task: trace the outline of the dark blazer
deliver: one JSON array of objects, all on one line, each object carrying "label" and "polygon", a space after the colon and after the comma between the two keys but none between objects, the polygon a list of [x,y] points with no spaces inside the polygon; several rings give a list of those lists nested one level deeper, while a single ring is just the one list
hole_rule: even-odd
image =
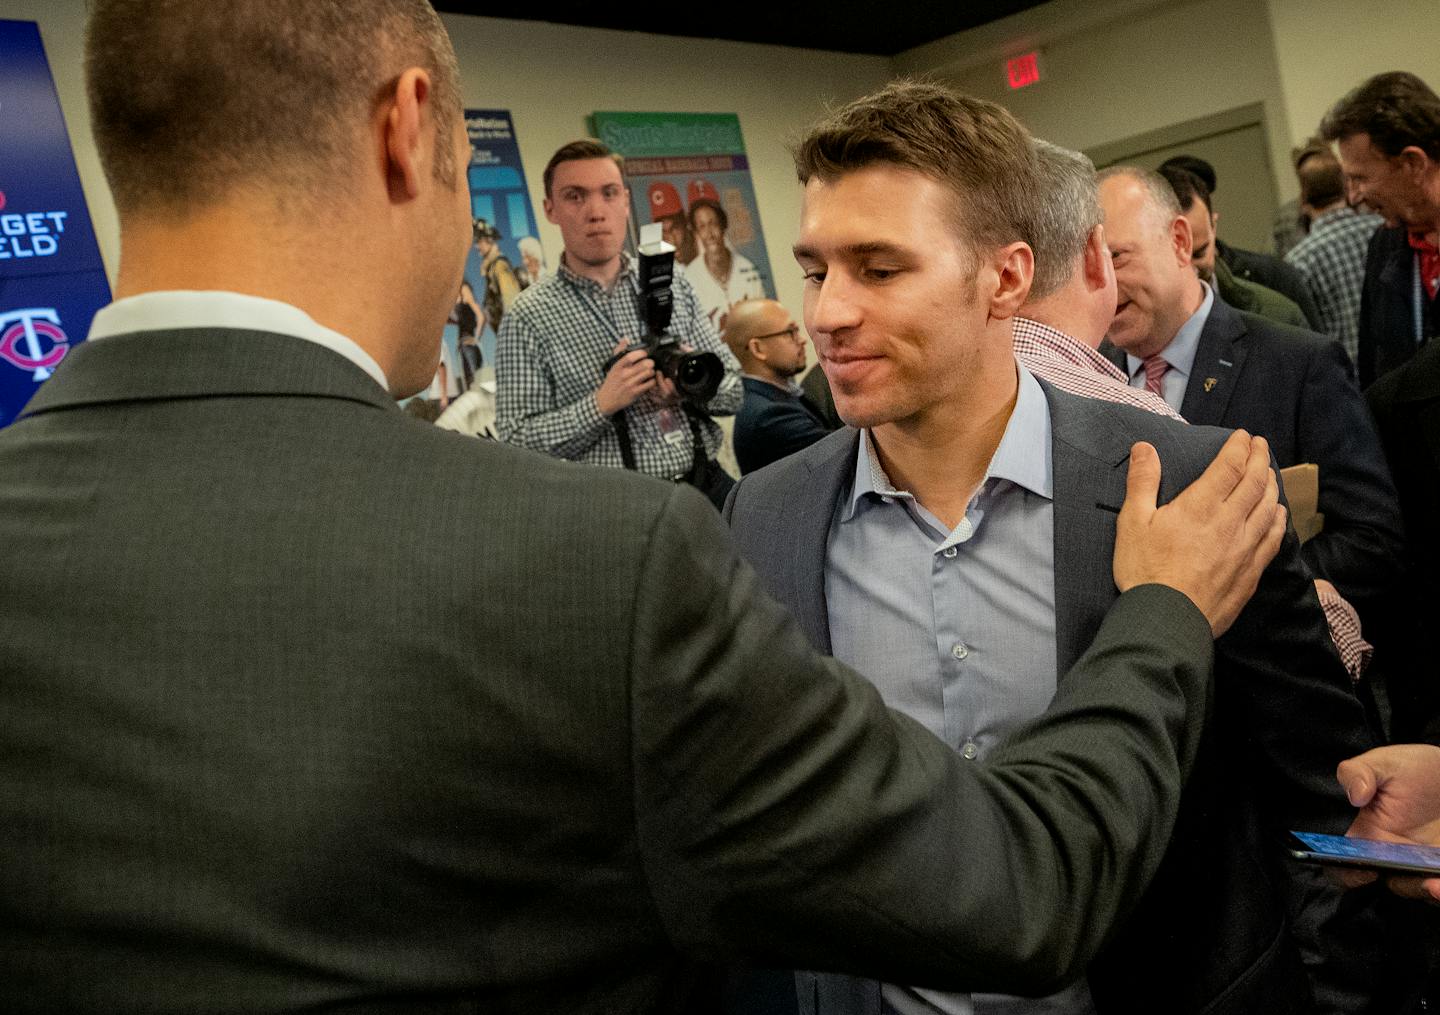
[{"label": "dark blazer", "polygon": [[1421,342],[1435,336],[1440,329],[1440,316],[1435,301],[1422,298],[1421,333],[1416,330],[1414,295],[1415,254],[1402,227],[1380,227],[1371,238],[1368,248],[1358,327],[1357,367],[1361,388],[1368,388],[1376,379],[1406,363],[1415,353]]},{"label": "dark blazer", "polygon": [[1322,318],[1303,273],[1280,258],[1268,254],[1235,248],[1216,240],[1216,252],[1237,276],[1282,294],[1298,306],[1312,329],[1318,329],[1322,323]]},{"label": "dark blazer", "polygon": [[[1101,1012],[1250,1013],[1257,1015],[1310,1011],[1310,991],[1287,927],[1281,832],[1294,827],[1344,831],[1353,813],[1334,779],[1335,764],[1372,744],[1347,676],[1335,655],[1313,588],[1292,533],[1236,624],[1217,644],[1215,710],[1161,875],[1138,910],[1109,933],[1109,943],[1090,969],[1090,987]],[[1166,501],[1202,472],[1226,435],[1115,404],[1071,396],[1045,385],[1052,416],[1057,673],[1065,673],[1115,596],[1111,568],[1117,513],[1125,495],[1129,447],[1142,438],[1157,447],[1163,463],[1161,498]],[[742,479],[731,496],[729,516],[739,547],[759,572],[764,587],[792,609],[814,646],[828,652],[830,635],[824,585],[826,545],[836,502],[849,492],[858,432],[849,428],[774,466]],[[825,1012],[861,1011],[853,981],[821,978],[801,989],[802,1012],[813,993]],[[953,847],[957,870],[967,863],[968,845]],[[1110,817],[1097,807],[1094,820],[1104,824]],[[1069,918],[1063,904],[1053,918]]]},{"label": "dark blazer", "polygon": [[[1324,515],[1324,530],[1302,547],[1302,556],[1315,574],[1331,581],[1368,622],[1393,578],[1401,544],[1401,523],[1393,486],[1371,418],[1352,377],[1349,359],[1335,340],[1234,310],[1217,297],[1203,329],[1180,412],[1189,423],[1244,429],[1266,437],[1281,468],[1310,461],[1320,469],[1319,509]],[[1124,353],[1111,347],[1108,354],[1124,369]]]},{"label": "dark blazer", "polygon": [[832,429],[823,419],[820,412],[807,398],[784,391],[762,380],[744,376],[745,399],[735,419],[733,438],[737,461],[742,473],[751,472],[808,446],[828,434]]},{"label": "dark blazer", "polygon": [[1412,359],[1377,380],[1366,392],[1398,494],[1405,525],[1402,578],[1383,617],[1384,629],[1377,636],[1377,664],[1383,666],[1389,685],[1393,737],[1398,741],[1440,738],[1440,675],[1435,658],[1433,631],[1440,595],[1440,341],[1426,345]]},{"label": "dark blazer", "polygon": [[[818,655],[735,555],[718,516],[694,490],[475,440],[408,420],[363,372],[323,347],[262,332],[188,330],[112,336],[76,348],[0,444],[0,1011],[21,1012],[664,1012],[696,1010],[696,961],[738,957],[993,989],[1043,990],[1088,960],[1103,927],[1129,906],[1158,864],[1208,700],[1209,625],[1176,591],[1150,586],[1124,596],[1057,704],[1060,719],[1035,725],[993,766],[971,767],[914,723],[886,711],[869,683]],[[946,892],[933,892],[935,857],[963,836],[978,867]],[[1060,899],[1076,906],[1073,921],[1050,920]],[[1118,815],[1106,825],[1089,820],[1093,806]]]}]

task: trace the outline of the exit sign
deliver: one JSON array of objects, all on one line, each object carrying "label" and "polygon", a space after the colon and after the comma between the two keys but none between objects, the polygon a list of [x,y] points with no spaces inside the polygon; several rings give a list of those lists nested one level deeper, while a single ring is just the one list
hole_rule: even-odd
[{"label": "exit sign", "polygon": [[1038,60],[1038,52],[1031,52],[1007,60],[1006,65],[1007,78],[1009,86],[1012,90],[1017,90],[1039,82],[1041,77]]}]

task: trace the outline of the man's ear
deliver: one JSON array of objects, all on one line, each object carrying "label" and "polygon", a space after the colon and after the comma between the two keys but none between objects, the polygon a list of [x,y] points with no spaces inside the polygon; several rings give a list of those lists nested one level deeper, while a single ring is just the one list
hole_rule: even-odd
[{"label": "man's ear", "polygon": [[1407,146],[1395,157],[1402,169],[1416,177],[1422,176],[1435,164],[1423,150],[1417,146]]},{"label": "man's ear", "polygon": [[1034,271],[1034,255],[1029,245],[1022,241],[1016,241],[996,250],[992,264],[996,273],[996,285],[989,298],[989,317],[1002,320],[1012,318],[1028,298],[1033,281]]},{"label": "man's ear", "polygon": [[1097,224],[1091,231],[1087,238],[1083,256],[1082,270],[1087,290],[1096,291],[1105,288],[1113,277],[1113,264],[1106,243],[1103,226]]},{"label": "man's ear", "polygon": [[391,200],[399,204],[419,197],[423,182],[429,175],[433,158],[436,126],[431,106],[432,86],[428,72],[420,68],[409,68],[399,76],[383,109],[387,181]]},{"label": "man's ear", "polygon": [[1181,267],[1188,267],[1192,261],[1192,253],[1193,235],[1189,222],[1182,214],[1172,220],[1170,228],[1172,246],[1175,252],[1177,260]]},{"label": "man's ear", "polygon": [[764,343],[757,338],[752,338],[747,340],[746,347],[750,357],[761,362],[766,362],[766,357],[764,354]]}]

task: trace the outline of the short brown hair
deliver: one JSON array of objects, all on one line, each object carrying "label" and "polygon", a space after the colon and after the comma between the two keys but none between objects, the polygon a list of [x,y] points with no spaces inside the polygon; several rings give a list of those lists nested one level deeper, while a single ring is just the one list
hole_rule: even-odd
[{"label": "short brown hair", "polygon": [[453,131],[461,115],[459,73],[453,48],[442,23],[427,0],[93,0],[86,34],[86,79],[93,129],[104,168],[119,210],[181,208],[215,201],[237,184],[260,181],[321,195],[355,164],[355,143],[380,94],[407,66],[421,66],[430,73],[436,128],[436,174],[447,183],[454,183]]},{"label": "short brown hair", "polygon": [[1018,240],[1032,242],[1032,204],[1039,187],[1039,168],[1033,142],[1027,131],[1001,106],[928,82],[902,79],[837,110],[819,123],[796,145],[793,153],[799,182],[806,184],[813,178],[827,181],[872,165],[889,164],[912,169],[949,186],[957,197],[955,207],[962,241],[974,249],[999,246]]},{"label": "short brown hair", "polygon": [[1325,208],[1345,200],[1345,185],[1343,170],[1333,156],[1323,157],[1317,151],[1316,156],[1305,161],[1297,171],[1301,201],[1312,208]]},{"label": "short brown hair", "polygon": [[1388,157],[1396,157],[1407,147],[1416,146],[1432,158],[1440,158],[1440,97],[1416,75],[1405,72],[1389,72],[1372,77],[1343,97],[1325,116],[1321,124],[1321,135],[1330,142],[1359,134],[1366,134],[1377,149]]},{"label": "short brown hair", "polygon": [[552,188],[555,172],[558,166],[566,162],[608,158],[613,160],[624,178],[624,159],[598,140],[583,138],[566,144],[554,153],[546,165],[543,174],[544,193],[547,198],[552,197]]}]

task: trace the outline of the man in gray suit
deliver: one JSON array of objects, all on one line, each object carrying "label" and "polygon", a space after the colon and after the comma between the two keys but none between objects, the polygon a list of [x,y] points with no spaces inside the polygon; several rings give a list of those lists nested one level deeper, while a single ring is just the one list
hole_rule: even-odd
[{"label": "man in gray suit", "polygon": [[[1077,679],[1067,672],[1114,598],[1105,575],[1131,442],[1142,438],[1158,448],[1170,481],[1183,482],[1206,462],[1225,435],[1122,405],[1076,397],[1042,383],[1015,362],[1010,324],[1036,283],[1042,296],[1064,283],[1071,261],[1034,256],[1027,240],[1059,205],[1043,188],[1033,141],[1002,108],[930,85],[898,82],[839,111],[810,131],[795,155],[805,195],[796,256],[807,278],[805,321],[848,428],[741,481],[726,508],[739,544],[768,590],[793,609],[810,641],[871,678],[890,705],[912,715],[972,764],[991,758],[1025,722],[1045,713]],[[1235,628],[1218,645],[1216,719],[1160,876],[1135,916],[1111,932],[1106,949],[1088,971],[1041,997],[946,994],[914,986],[801,974],[800,1010],[836,1013],[1310,1012],[1312,994],[1288,929],[1283,857],[1273,834],[1288,827],[1345,830],[1351,812],[1332,775],[1339,761],[1370,744],[1361,710],[1336,656],[1292,534]],[[956,871],[966,869],[971,850],[963,837],[949,847]],[[1044,918],[1063,923],[1072,912],[1058,903]]]},{"label": "man in gray suit", "polygon": [[[1114,576],[1123,593],[1055,709],[983,769],[968,766],[916,724],[887,712],[868,683],[813,652],[783,610],[760,594],[706,501],[692,490],[472,440],[406,419],[392,400],[426,385],[459,284],[470,231],[458,70],[442,26],[425,0],[95,0],[86,48],[92,121],[123,224],[117,300],[0,442],[0,1007],[13,1012],[410,1011],[693,1011],[698,962],[741,956],[943,984],[1042,990],[1085,961],[1154,873],[1204,724],[1212,637],[1237,615],[1284,528],[1260,443],[1237,437],[1201,484],[1157,511],[1158,461],[1142,449]],[[965,839],[976,868],[916,905],[948,843]],[[1076,908],[1063,926],[1046,918],[1058,898]]]}]

